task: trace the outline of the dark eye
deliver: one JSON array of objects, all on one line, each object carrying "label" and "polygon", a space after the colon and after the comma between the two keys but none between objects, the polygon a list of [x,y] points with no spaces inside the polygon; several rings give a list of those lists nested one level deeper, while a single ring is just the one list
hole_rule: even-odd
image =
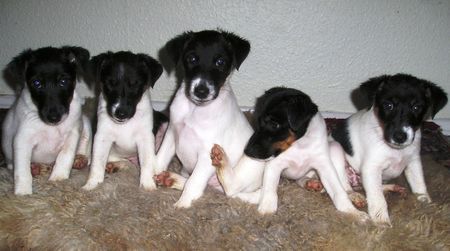
[{"label": "dark eye", "polygon": [[387,101],[383,103],[383,106],[384,110],[388,111],[392,111],[394,107],[394,104],[391,102]]},{"label": "dark eye", "polygon": [[221,58],[219,58],[215,61],[215,65],[219,67],[224,65],[225,64],[225,60]]},{"label": "dark eye", "polygon": [[67,79],[62,79],[58,81],[58,85],[62,87],[65,87],[69,82],[69,80]]},{"label": "dark eye", "polygon": [[195,55],[189,55],[187,58],[188,63],[195,65],[198,63],[198,57]]},{"label": "dark eye", "polygon": [[413,105],[411,108],[413,112],[420,112],[422,108],[422,106],[420,105]]},{"label": "dark eye", "polygon": [[33,87],[39,89],[43,87],[41,81],[39,80],[33,80],[32,83]]}]

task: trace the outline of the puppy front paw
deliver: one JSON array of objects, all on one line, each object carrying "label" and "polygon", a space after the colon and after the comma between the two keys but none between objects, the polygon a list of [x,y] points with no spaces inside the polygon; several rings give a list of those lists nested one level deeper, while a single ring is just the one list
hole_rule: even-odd
[{"label": "puppy front paw", "polygon": [[420,202],[427,203],[431,203],[432,201],[429,195],[427,194],[417,194],[417,198]]},{"label": "puppy front paw", "polygon": [[220,170],[221,169],[228,164],[227,156],[226,155],[223,148],[219,145],[215,143],[211,149],[210,157],[213,166]]},{"label": "puppy front paw", "polygon": [[175,180],[175,179],[171,177],[170,172],[166,171],[161,172],[161,173],[154,176],[154,179],[156,183],[156,185],[163,187],[165,187],[169,188],[174,184]]},{"label": "puppy front paw", "polygon": [[309,191],[320,192],[324,189],[323,185],[320,180],[316,179],[309,179],[305,182],[304,187],[305,189]]},{"label": "puppy front paw", "polygon": [[265,195],[260,202],[258,208],[258,212],[263,215],[272,214],[274,214],[277,210],[277,195]]},{"label": "puppy front paw", "polygon": [[190,200],[184,200],[180,198],[174,205],[175,207],[180,209],[185,208],[190,208],[192,204],[192,201]]},{"label": "puppy front paw", "polygon": [[14,194],[17,195],[31,195],[32,193],[32,183],[24,185],[23,184],[19,185],[16,185],[14,190]]},{"label": "puppy front paw", "polygon": [[389,216],[386,210],[380,208],[380,209],[369,210],[369,214],[372,220],[377,226],[384,227],[390,227],[392,226],[390,221]]},{"label": "puppy front paw", "polygon": [[152,178],[148,179],[142,180],[140,182],[140,187],[147,191],[151,191],[156,190],[156,185]]},{"label": "puppy front paw", "polygon": [[72,168],[77,170],[84,169],[88,164],[88,159],[85,155],[77,154],[75,157],[74,162]]},{"label": "puppy front paw", "polygon": [[84,190],[89,191],[94,189],[101,183],[100,181],[88,180],[88,182],[81,188]]},{"label": "puppy front paw", "polygon": [[59,181],[64,180],[69,178],[69,174],[63,173],[58,173],[54,171],[50,174],[49,181]]},{"label": "puppy front paw", "polygon": [[367,203],[365,196],[360,193],[352,191],[348,194],[349,198],[352,202],[355,207],[359,209],[366,207]]}]

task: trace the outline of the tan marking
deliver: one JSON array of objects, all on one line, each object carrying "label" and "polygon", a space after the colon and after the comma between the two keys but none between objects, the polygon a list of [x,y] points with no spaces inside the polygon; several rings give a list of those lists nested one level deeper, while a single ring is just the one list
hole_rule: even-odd
[{"label": "tan marking", "polygon": [[274,149],[281,150],[281,152],[285,151],[286,150],[297,140],[297,138],[294,132],[290,130],[289,129],[289,133],[287,138],[281,141],[275,142],[272,146]]}]

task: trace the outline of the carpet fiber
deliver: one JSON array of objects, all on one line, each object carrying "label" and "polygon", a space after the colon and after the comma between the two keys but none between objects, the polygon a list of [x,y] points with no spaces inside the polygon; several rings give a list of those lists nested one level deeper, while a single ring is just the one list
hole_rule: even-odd
[{"label": "carpet fiber", "polygon": [[[432,204],[421,204],[410,194],[404,198],[391,193],[387,197],[393,228],[379,228],[369,223],[364,224],[336,211],[327,195],[304,190],[294,182],[282,179],[279,188],[279,208],[277,214],[270,216],[259,216],[254,205],[249,205],[208,188],[202,198],[195,202],[190,209],[178,210],[173,207],[181,192],[169,189],[159,189],[153,192],[146,192],[139,189],[138,169],[133,168],[106,175],[105,182],[94,191],[86,192],[79,189],[86,181],[88,170],[73,170],[69,180],[55,183],[48,182],[48,173],[33,179],[33,195],[20,197],[13,194],[13,173],[2,166],[0,170],[0,249],[67,250],[217,250],[225,249],[254,250],[271,250],[275,249],[296,250],[450,250],[450,170],[445,166],[450,157],[448,144],[436,128],[429,129],[430,124],[424,129],[423,165]],[[171,165],[172,170],[179,169],[179,163],[174,160]],[[404,177],[394,181],[405,185]],[[330,127],[335,122],[329,121]]]}]

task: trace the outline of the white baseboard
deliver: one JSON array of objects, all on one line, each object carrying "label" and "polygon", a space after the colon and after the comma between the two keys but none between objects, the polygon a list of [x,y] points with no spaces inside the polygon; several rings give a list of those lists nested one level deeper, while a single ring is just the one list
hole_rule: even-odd
[{"label": "white baseboard", "polygon": [[[0,95],[0,109],[8,109],[13,103],[15,99],[15,95]],[[439,125],[441,128],[444,135],[450,136],[450,119],[434,119],[433,122]],[[341,119],[349,117],[352,113],[338,112],[326,111],[322,111],[321,113],[324,118],[336,118]],[[167,104],[167,102],[159,101],[152,101],[152,102],[154,109],[160,111],[166,108]],[[251,110],[251,107],[247,107],[243,106],[245,107],[241,107],[242,110]]]}]

